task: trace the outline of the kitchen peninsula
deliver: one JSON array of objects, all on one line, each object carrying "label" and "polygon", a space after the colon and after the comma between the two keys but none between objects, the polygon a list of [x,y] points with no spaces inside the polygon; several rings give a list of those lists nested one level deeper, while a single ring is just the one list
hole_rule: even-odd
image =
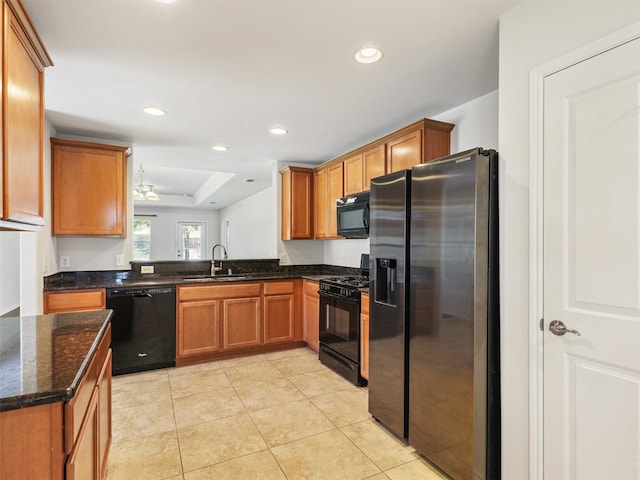
[{"label": "kitchen peninsula", "polygon": [[104,478],[111,439],[111,310],[46,315],[9,317],[0,319],[0,478],[77,479]]}]

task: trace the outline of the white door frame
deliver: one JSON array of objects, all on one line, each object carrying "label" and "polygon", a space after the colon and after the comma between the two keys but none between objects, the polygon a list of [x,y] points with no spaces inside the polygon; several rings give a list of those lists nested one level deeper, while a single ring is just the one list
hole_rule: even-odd
[{"label": "white door frame", "polygon": [[544,403],[543,390],[544,381],[543,370],[543,341],[544,333],[540,327],[540,322],[543,317],[543,175],[544,80],[548,76],[618,46],[640,37],[640,22],[636,22],[625,28],[560,57],[531,71],[529,78],[529,91],[530,95],[529,110],[530,131],[529,140],[529,175],[530,179],[529,218],[530,245],[529,250],[529,331],[530,344],[529,367],[529,389],[530,393],[529,416],[529,479],[544,479],[543,437],[543,407]]}]

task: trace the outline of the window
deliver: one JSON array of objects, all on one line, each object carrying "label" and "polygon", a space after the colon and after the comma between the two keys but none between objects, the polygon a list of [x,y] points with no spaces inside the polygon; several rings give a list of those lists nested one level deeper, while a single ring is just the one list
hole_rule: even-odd
[{"label": "window", "polygon": [[151,231],[151,220],[147,219],[134,219],[133,232],[133,260],[150,260],[150,247],[151,239],[150,235]]}]

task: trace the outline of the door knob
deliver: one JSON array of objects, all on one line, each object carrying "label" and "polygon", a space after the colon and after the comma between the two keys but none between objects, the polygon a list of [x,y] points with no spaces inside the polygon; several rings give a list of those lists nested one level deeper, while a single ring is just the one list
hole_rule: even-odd
[{"label": "door knob", "polygon": [[567,328],[567,327],[562,321],[558,320],[553,320],[549,325],[549,329],[554,335],[561,336],[565,335],[567,333],[571,333],[578,336],[582,335],[577,331],[572,329]]}]

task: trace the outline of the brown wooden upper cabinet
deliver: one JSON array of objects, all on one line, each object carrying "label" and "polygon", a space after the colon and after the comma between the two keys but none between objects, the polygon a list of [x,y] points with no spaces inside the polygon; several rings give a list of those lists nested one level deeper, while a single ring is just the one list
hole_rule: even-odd
[{"label": "brown wooden upper cabinet", "polygon": [[93,235],[126,237],[126,207],[127,203],[126,154],[128,147],[81,142],[52,138],[52,212],[53,222],[52,231],[53,235]]},{"label": "brown wooden upper cabinet", "polygon": [[343,163],[335,163],[329,165],[325,168],[320,168],[316,169],[314,178],[315,184],[315,239],[321,239],[340,238],[337,234],[337,223],[336,200],[343,196]]},{"label": "brown wooden upper cabinet", "polygon": [[2,44],[5,52],[2,58],[2,76],[4,85],[1,96],[2,115],[0,144],[4,145],[0,173],[0,229],[23,230],[36,230],[44,224],[43,211],[43,183],[44,69],[53,64],[21,3],[17,0],[3,0],[2,5]]},{"label": "brown wooden upper cabinet", "polygon": [[364,169],[363,154],[359,153],[348,158],[343,161],[344,177],[344,195],[347,196],[362,192],[364,183]]},{"label": "brown wooden upper cabinet", "polygon": [[386,174],[386,154],[385,145],[381,144],[347,158],[343,161],[344,175],[344,196],[352,195],[370,190],[370,179]]},{"label": "brown wooden upper cabinet", "polygon": [[314,217],[313,198],[313,169],[290,166],[280,171],[282,182],[282,240],[308,239],[313,238]]},{"label": "brown wooden upper cabinet", "polygon": [[[450,133],[455,125],[449,123],[428,119],[423,119],[399,130],[346,154],[329,161],[313,169],[312,186],[308,186],[306,176],[297,192],[292,179],[286,179],[287,169],[280,172],[283,176],[282,189],[282,240],[290,240],[296,238],[333,239],[340,238],[337,233],[336,199],[370,190],[370,179],[403,169],[411,169],[413,166],[446,156],[450,154]],[[313,236],[308,236],[308,230],[306,226],[310,220],[314,226]],[[314,198],[308,210],[304,211],[310,198]],[[309,188],[313,189],[313,195],[309,195]],[[304,226],[298,230],[294,224]],[[293,231],[297,231],[299,236],[294,236]]]},{"label": "brown wooden upper cabinet", "polygon": [[418,164],[427,162],[450,154],[450,133],[455,125],[428,119],[424,119],[389,136],[386,142],[386,174],[405,169],[409,169]]},{"label": "brown wooden upper cabinet", "polygon": [[410,169],[415,165],[422,163],[422,129],[418,129],[400,137],[389,141],[386,145],[387,155],[387,171],[393,172],[405,169]]},{"label": "brown wooden upper cabinet", "polygon": [[368,191],[370,188],[370,180],[372,179],[386,174],[386,152],[385,145],[378,145],[363,152],[364,176],[364,182],[362,186],[363,187],[361,191]]}]

